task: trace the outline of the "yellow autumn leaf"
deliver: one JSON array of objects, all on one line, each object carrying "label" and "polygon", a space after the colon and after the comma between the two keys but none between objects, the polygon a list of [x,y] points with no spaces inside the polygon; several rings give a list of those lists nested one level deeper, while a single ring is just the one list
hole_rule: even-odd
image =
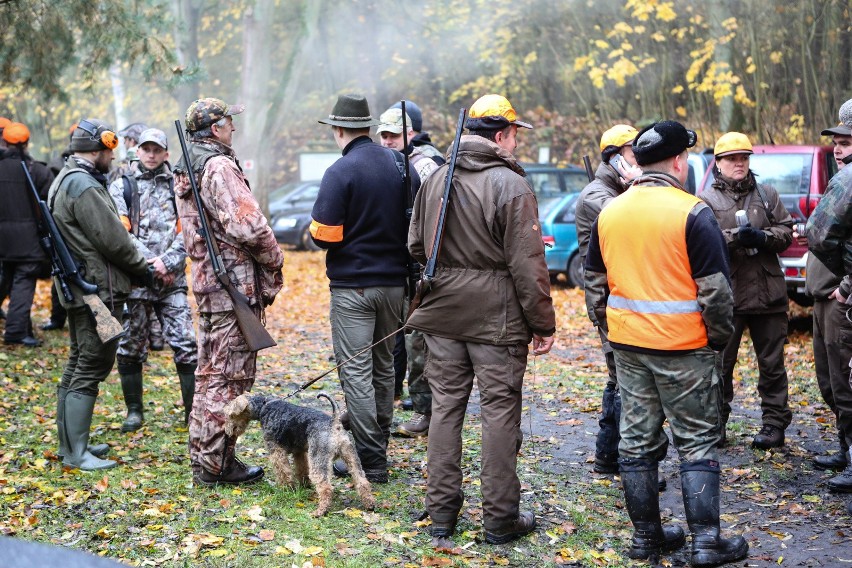
[{"label": "yellow autumn leaf", "polygon": [[311,546],[303,549],[301,552],[302,555],[310,557],[311,556],[315,556],[323,553],[323,548],[318,546]]},{"label": "yellow autumn leaf", "polygon": [[684,106],[677,106],[675,110],[677,115],[682,118],[687,116],[687,112]]},{"label": "yellow autumn leaf", "polygon": [[274,553],[276,555],[290,555],[294,553],[288,548],[284,546],[279,546],[275,548]]},{"label": "yellow autumn leaf", "polygon": [[674,94],[679,94],[683,92],[684,88],[682,85],[678,85],[671,89],[671,93]]},{"label": "yellow autumn leaf", "polygon": [[206,553],[206,556],[213,557],[221,557],[226,555],[230,553],[229,552],[226,548],[221,548],[221,547],[210,551]]}]

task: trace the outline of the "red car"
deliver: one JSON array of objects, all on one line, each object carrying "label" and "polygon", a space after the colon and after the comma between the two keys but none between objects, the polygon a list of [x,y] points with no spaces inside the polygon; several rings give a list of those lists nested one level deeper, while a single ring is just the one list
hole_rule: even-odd
[{"label": "red car", "polygon": [[[805,222],[814,209],[825,191],[829,180],[837,171],[837,165],[834,159],[832,146],[776,145],[758,145],[753,148],[754,153],[750,160],[750,168],[755,174],[759,183],[765,183],[774,187],[796,223]],[[794,243],[779,255],[785,274],[789,297],[801,305],[811,306],[814,300],[805,294],[805,268],[807,256],[807,247]],[[700,186],[698,195],[713,183],[713,164],[711,163]]]}]

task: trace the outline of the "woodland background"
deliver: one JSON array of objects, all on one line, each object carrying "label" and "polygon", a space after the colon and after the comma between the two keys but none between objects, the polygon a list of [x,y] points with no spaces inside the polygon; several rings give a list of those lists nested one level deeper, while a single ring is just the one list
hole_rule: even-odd
[{"label": "woodland background", "polygon": [[64,149],[70,125],[85,116],[101,117],[119,128],[140,120],[174,134],[172,124],[199,95],[246,103],[247,111],[237,120],[236,149],[241,158],[258,164],[249,174],[259,200],[265,205],[267,192],[298,176],[298,153],[308,150],[335,150],[329,132],[315,121],[329,113],[338,93],[365,93],[375,116],[401,97],[415,100],[424,110],[424,125],[440,148],[449,143],[458,110],[489,91],[507,95],[521,115],[539,127],[525,136],[518,151],[523,160],[537,161],[539,147],[549,147],[552,163],[578,163],[583,154],[595,155],[599,134],[616,120],[639,124],[666,118],[681,120],[699,132],[701,146],[712,146],[717,134],[730,130],[746,131],[759,143],[818,143],[821,129],[836,123],[836,109],[852,94],[852,39],[849,0],[606,0],[427,0],[412,2],[383,0],[0,0],[0,114],[27,123],[33,132],[32,153],[45,160]]}]

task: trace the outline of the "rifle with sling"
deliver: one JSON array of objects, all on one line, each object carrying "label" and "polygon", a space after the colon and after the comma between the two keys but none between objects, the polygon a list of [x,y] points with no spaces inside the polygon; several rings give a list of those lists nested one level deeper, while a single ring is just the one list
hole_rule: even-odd
[{"label": "rifle with sling", "polygon": [[209,229],[208,217],[197,185],[188,150],[183,134],[181,121],[176,119],[175,124],[189,181],[199,215],[200,228],[199,234],[204,238],[214,274],[232,300],[235,314],[239,328],[250,350],[254,352],[277,345],[275,341],[267,331],[250,306],[249,298],[237,289],[225,268],[219,248]]},{"label": "rifle with sling", "polygon": [[442,243],[447,211],[460,142],[467,112],[467,108],[462,108],[460,111],[450,159],[446,176],[440,209],[436,221],[435,231],[427,262],[422,275],[417,284],[415,295],[411,302],[408,314],[407,320],[421,303],[424,297],[429,293],[436,271],[438,257]]},{"label": "rifle with sling", "polygon": [[[406,113],[406,101],[401,99],[402,127],[404,167],[402,172],[403,186],[406,195],[407,203],[407,207],[405,211],[406,220],[409,225],[413,214],[414,197],[411,190],[411,181],[409,169],[410,161],[410,149],[408,145]],[[409,301],[413,300],[420,275],[420,264],[408,256],[409,260],[407,264],[408,274],[407,294]]]},{"label": "rifle with sling", "polygon": [[588,155],[584,155],[583,158],[584,167],[590,184],[595,179],[590,160]]},{"label": "rifle with sling", "polygon": [[122,325],[113,315],[98,295],[98,286],[84,280],[60,232],[47,203],[40,198],[25,161],[21,161],[22,168],[34,199],[39,239],[39,243],[51,263],[51,274],[56,277],[61,292],[66,302],[74,302],[75,296],[68,283],[72,283],[80,289],[83,294],[82,300],[88,306],[96,321],[96,330],[101,341],[105,344],[122,336],[124,332]]}]

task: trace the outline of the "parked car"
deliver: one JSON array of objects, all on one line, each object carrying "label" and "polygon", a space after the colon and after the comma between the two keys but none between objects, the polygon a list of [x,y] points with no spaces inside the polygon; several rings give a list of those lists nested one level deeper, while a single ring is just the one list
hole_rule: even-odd
[{"label": "parked car", "polygon": [[575,211],[579,192],[539,199],[539,215],[545,247],[545,260],[553,282],[559,274],[565,274],[569,285],[582,288],[583,284],[583,268],[580,258],[578,241],[575,220]]},{"label": "parked car", "polygon": [[700,152],[689,152],[688,159],[689,172],[687,182],[687,189],[695,196],[698,187],[704,178],[706,172],[712,163],[714,158],[712,149],[707,148]]},{"label": "parked car", "polygon": [[270,217],[274,217],[290,210],[307,207],[312,207],[318,194],[320,184],[320,180],[313,180],[309,181],[290,182],[277,189],[270,193],[268,197],[269,205]]},{"label": "parked car", "polygon": [[291,182],[269,195],[269,205],[271,218],[270,225],[276,238],[279,243],[294,245],[299,250],[319,250],[310,237],[311,212],[319,190],[320,180],[299,182]]},{"label": "parked car", "polygon": [[521,164],[526,173],[526,178],[537,197],[577,192],[581,191],[588,183],[588,179],[584,169],[574,166],[560,167],[543,164]]},{"label": "parked car", "polygon": [[[837,166],[830,146],[778,145],[758,145],[753,148],[754,152],[750,160],[750,167],[757,177],[758,182],[771,185],[777,190],[782,201],[796,223],[805,222],[813,211],[824,193],[829,180],[837,171]],[[785,275],[789,297],[801,305],[807,306],[812,305],[813,299],[807,296],[805,290],[805,269],[807,257],[807,247],[794,243],[779,255]],[[701,185],[701,191],[711,187],[714,179],[711,164]]]}]

